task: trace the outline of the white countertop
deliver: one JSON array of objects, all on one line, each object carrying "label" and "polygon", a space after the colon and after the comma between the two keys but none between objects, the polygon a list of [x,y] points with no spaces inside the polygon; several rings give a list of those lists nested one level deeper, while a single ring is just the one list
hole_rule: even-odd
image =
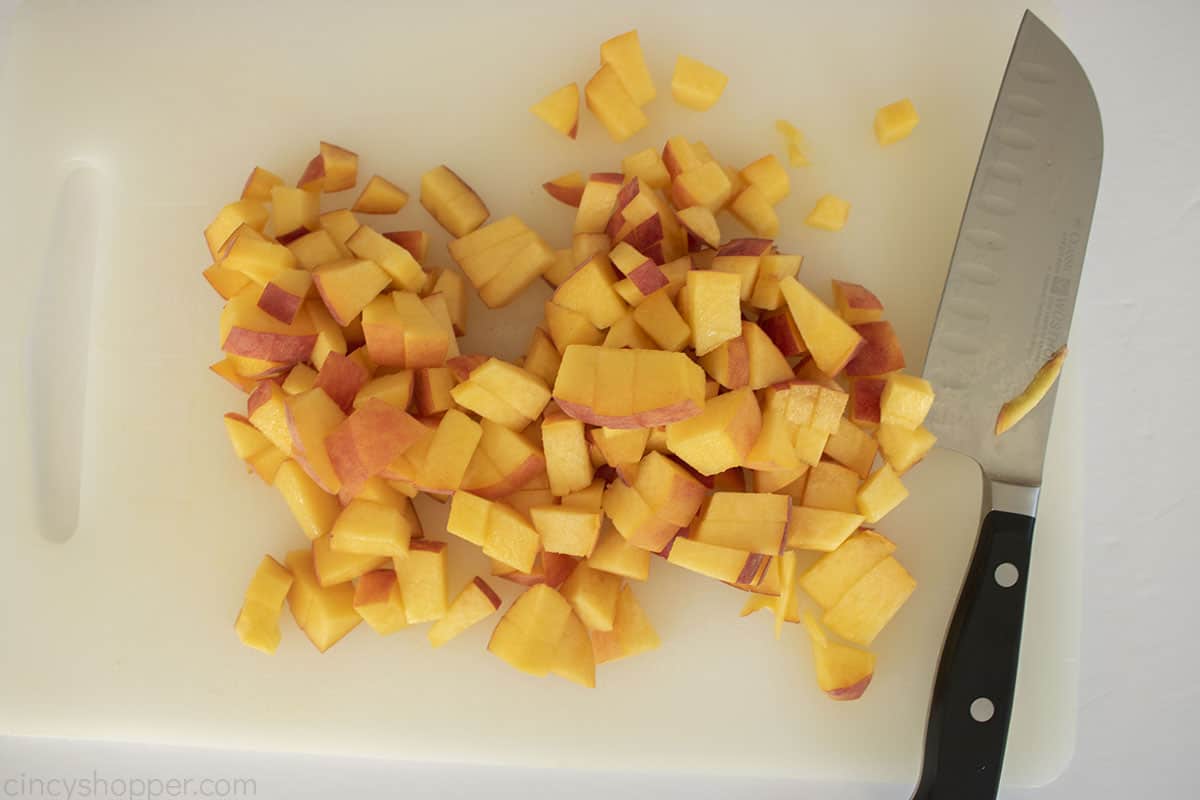
[{"label": "white countertop", "polygon": [[[1194,39],[1200,28],[1200,5],[1194,0],[1158,0],[1142,3],[1061,0],[1065,37],[1093,80],[1104,118],[1106,151],[1104,173],[1072,337],[1072,357],[1078,359],[1086,389],[1086,549],[1078,750],[1062,778],[1039,790],[1001,792],[1010,798],[1179,798],[1200,795],[1200,778],[1190,760],[1197,740],[1194,718],[1200,717],[1200,684],[1189,672],[1200,656],[1200,645],[1187,628],[1200,549],[1185,502],[1193,484],[1190,447],[1200,443],[1195,399],[1200,393],[1193,329],[1200,284],[1200,59]],[[204,751],[79,742],[0,738],[0,797],[68,797],[64,783],[21,791],[38,778],[160,779],[163,796],[170,796],[169,779],[191,778],[194,797],[201,779],[251,779],[256,797],[400,796],[411,798],[488,794],[495,797],[550,796],[617,797],[908,798],[909,787],[740,781],[736,785],[692,778],[413,765],[395,762]],[[0,0],[0,55],[7,17],[18,0]],[[221,794],[222,785],[204,784],[211,797]],[[137,796],[136,789],[111,796]]]}]

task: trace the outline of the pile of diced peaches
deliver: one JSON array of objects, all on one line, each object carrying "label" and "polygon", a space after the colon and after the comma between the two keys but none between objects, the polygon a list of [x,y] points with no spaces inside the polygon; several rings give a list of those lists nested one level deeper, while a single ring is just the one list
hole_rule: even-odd
[{"label": "pile of diced peaches", "polygon": [[[746,593],[742,614],[770,610],[778,638],[786,623],[803,622],[813,646],[819,686],[835,699],[856,699],[871,681],[876,657],[867,649],[916,588],[876,525],[908,495],[901,478],[935,443],[922,424],[934,398],[927,382],[902,373],[906,361],[879,298],[861,285],[833,281],[831,307],[798,280],[803,257],[778,251],[776,205],[790,193],[789,171],[771,154],[737,170],[720,163],[704,145],[678,136],[625,158],[621,171],[562,177],[545,185],[550,195],[576,208],[569,249],[556,250],[515,215],[496,219],[473,189],[444,164],[421,176],[420,204],[450,235],[450,267],[430,267],[429,236],[421,230],[378,231],[359,216],[400,212],[409,195],[383,176],[370,177],[350,207],[321,212],[322,198],[358,185],[358,155],[325,142],[293,188],[266,169],[254,168],[239,200],[223,208],[204,232],[214,262],[203,274],[226,302],[219,321],[223,359],[211,368],[247,395],[245,412],[224,415],[234,450],[254,474],[278,490],[308,543],[280,560],[263,557],[235,622],[240,640],[267,653],[277,649],[284,600],[297,624],[322,652],[364,621],[380,635],[427,622],[430,643],[437,648],[501,610],[502,599],[487,581],[499,578],[525,587],[496,623],[487,649],[520,671],[595,686],[595,665],[656,649],[661,643],[631,584],[648,581],[654,558]],[[587,104],[616,139],[637,133],[654,90],[635,31],[604,43],[601,69],[587,86]],[[505,306],[540,280],[553,288],[523,356],[515,361],[459,352],[472,288],[489,308]],[[476,546],[492,561],[491,575],[448,586],[446,537],[428,537],[411,499],[422,493],[450,505],[445,533]],[[724,75],[682,56],[672,85],[676,98],[692,108],[709,108],[724,89]],[[578,129],[578,90],[569,86],[534,107],[534,112],[572,138]],[[807,222],[833,231],[845,223],[847,204],[827,197]],[[724,211],[751,230],[753,238],[723,236]],[[916,115],[901,113],[897,125],[910,131]],[[822,554],[802,570],[804,550]],[[821,616],[801,610],[805,595]],[[787,143],[796,164],[797,131]]]}]

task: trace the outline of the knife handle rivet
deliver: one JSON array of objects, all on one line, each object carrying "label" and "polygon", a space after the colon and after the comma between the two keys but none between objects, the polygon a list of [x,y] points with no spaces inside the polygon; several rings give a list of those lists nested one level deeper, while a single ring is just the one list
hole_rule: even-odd
[{"label": "knife handle rivet", "polygon": [[1002,588],[1010,588],[1014,586],[1020,578],[1020,571],[1013,563],[1005,562],[996,567],[994,574],[994,581]]},{"label": "knife handle rivet", "polygon": [[985,723],[989,721],[994,717],[995,709],[993,702],[987,698],[981,697],[975,699],[971,704],[969,710],[971,716],[976,722]]}]

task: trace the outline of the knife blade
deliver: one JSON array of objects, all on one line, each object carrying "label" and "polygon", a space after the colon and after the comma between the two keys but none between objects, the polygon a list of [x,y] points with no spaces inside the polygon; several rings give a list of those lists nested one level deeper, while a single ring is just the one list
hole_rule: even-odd
[{"label": "knife blade", "polygon": [[978,539],[946,637],[933,690],[921,777],[913,798],[920,800],[994,798],[998,790],[1015,687],[1033,531],[1047,440],[1053,411],[1054,390],[1012,430],[997,438],[993,428],[1001,404],[1024,388],[1039,366],[1067,340],[1100,178],[1103,144],[1099,107],[1085,73],[1068,48],[1040,19],[1026,11],[998,95],[964,213],[922,373],[938,395],[926,424],[945,446],[975,458],[984,472],[984,509]]}]

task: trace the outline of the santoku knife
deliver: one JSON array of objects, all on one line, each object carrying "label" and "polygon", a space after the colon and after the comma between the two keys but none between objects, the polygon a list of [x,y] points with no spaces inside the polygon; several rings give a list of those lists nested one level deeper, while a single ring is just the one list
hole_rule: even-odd
[{"label": "santoku knife", "polygon": [[984,474],[983,519],[976,545],[946,638],[933,690],[922,772],[913,800],[983,800],[997,796],[1014,695],[1033,531],[1055,392],[1012,429],[998,437],[993,430],[1000,405],[1023,389],[1045,359],[1066,343],[1098,188],[1103,148],[1099,110],[1087,77],[1067,47],[1034,15],[1026,11],[1005,73],[965,210],[924,367],[938,396],[927,424],[943,445],[977,459]]}]

